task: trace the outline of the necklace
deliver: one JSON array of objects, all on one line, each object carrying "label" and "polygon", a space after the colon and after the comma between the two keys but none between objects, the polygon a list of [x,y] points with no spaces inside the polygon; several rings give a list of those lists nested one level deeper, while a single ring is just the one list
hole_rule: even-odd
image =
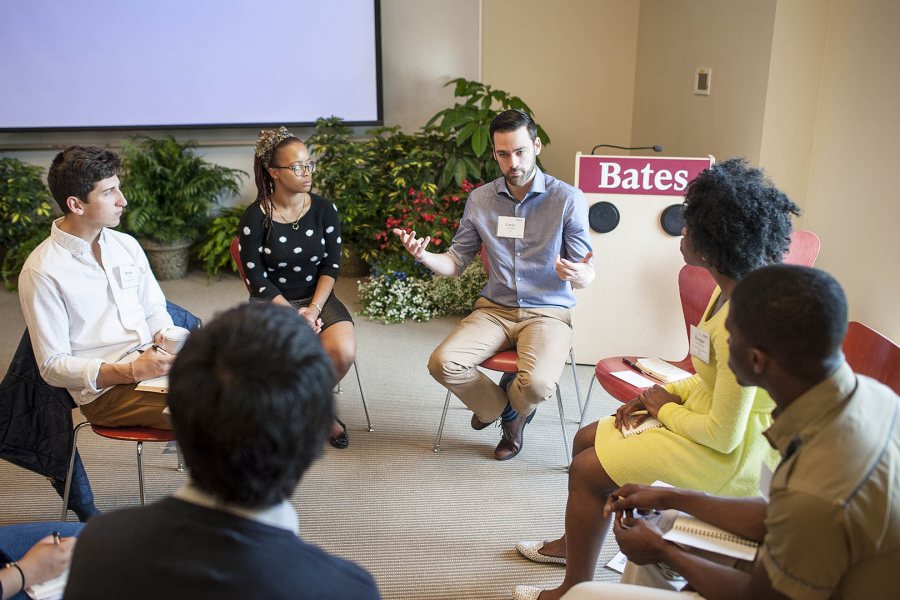
[{"label": "necklace", "polygon": [[273,201],[272,205],[274,209],[280,217],[284,220],[286,224],[290,224],[293,230],[298,230],[300,220],[305,212],[306,203],[306,199],[304,198],[301,204],[300,211],[296,220],[292,221],[284,216],[284,215],[278,208]]}]

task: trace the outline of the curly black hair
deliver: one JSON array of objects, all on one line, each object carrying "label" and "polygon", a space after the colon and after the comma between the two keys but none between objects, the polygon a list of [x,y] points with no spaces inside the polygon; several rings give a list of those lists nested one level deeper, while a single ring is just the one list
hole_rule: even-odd
[{"label": "curly black hair", "polygon": [[684,222],[692,244],[711,266],[727,277],[738,279],[754,269],[769,264],[781,262],[789,247],[792,229],[791,216],[800,214],[800,208],[770,182],[760,169],[749,166],[744,159],[730,159],[706,169],[688,185],[684,203]]}]

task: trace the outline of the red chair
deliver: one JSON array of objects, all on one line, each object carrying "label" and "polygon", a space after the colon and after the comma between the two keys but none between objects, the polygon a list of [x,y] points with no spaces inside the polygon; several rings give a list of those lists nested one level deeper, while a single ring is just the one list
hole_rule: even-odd
[{"label": "red chair", "polygon": [[[251,292],[249,280],[245,276],[240,256],[240,248],[239,237],[234,237],[230,245],[230,253],[239,275],[249,294]],[[367,430],[370,432],[374,431],[370,418],[363,387],[361,381],[357,362],[355,359],[353,364],[367,421]],[[340,382],[337,385],[336,393],[343,393],[341,389]]]},{"label": "red chair", "polygon": [[[170,442],[176,439],[173,431],[148,427],[107,427],[83,422],[74,427],[73,444],[64,490],[63,504],[61,521],[66,521],[68,502],[74,464],[75,452],[79,431],[86,426],[90,426],[96,434],[109,439],[125,441],[132,441],[137,443],[136,452],[139,488],[141,505],[145,505],[145,495],[143,469],[142,450],[143,442]],[[184,465],[180,450],[177,450],[178,456],[178,465],[177,469],[180,473],[185,471]]]},{"label": "red chair", "polygon": [[900,394],[900,347],[884,336],[859,322],[851,321],[848,325],[847,333],[843,343],[843,350],[846,360],[855,373],[868,376],[890,387],[895,393]]},{"label": "red chair", "polygon": [[[687,335],[690,340],[690,326],[699,324],[715,286],[715,282],[709,272],[702,268],[685,265],[679,273],[679,289]],[[624,402],[636,397],[641,390],[615,377],[610,373],[628,368],[623,362],[623,357],[635,362],[636,356],[618,356],[599,360],[597,364],[585,398],[579,425],[583,424],[595,380],[615,399]],[[808,231],[795,231],[792,235],[789,250],[784,259],[784,263],[805,266],[813,265],[820,249],[820,241],[817,235]],[[682,360],[668,362],[686,371],[694,373],[690,352]]]}]

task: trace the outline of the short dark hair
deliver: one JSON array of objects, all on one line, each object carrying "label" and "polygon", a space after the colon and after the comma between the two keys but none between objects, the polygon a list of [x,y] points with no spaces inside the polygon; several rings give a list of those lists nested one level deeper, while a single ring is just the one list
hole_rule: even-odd
[{"label": "short dark hair", "polygon": [[533,143],[537,136],[537,128],[536,124],[530,115],[524,111],[519,109],[511,109],[500,113],[493,118],[490,125],[490,140],[493,145],[495,131],[504,133],[514,131],[525,126]]},{"label": "short dark hair", "polygon": [[799,215],[801,209],[768,180],[760,169],[751,167],[742,159],[731,159],[715,165],[705,170],[688,185],[684,203],[684,223],[694,248],[715,268],[724,275],[733,279],[739,279],[752,270],[767,264],[781,262],[789,246],[792,229],[791,215]]},{"label": "short dark hair", "polygon": [[730,321],[736,326],[748,344],[761,350],[775,358],[784,369],[795,376],[809,380],[818,381],[829,373],[842,360],[841,347],[847,328],[847,301],[842,287],[832,276],[821,270],[793,265],[773,265],[754,270],[739,281],[732,294],[729,312]]},{"label": "short dark hair", "polygon": [[317,337],[307,323],[292,309],[267,303],[250,303],[228,310],[191,335],[171,369],[168,401],[176,436],[195,485],[223,501],[251,508],[268,507],[290,496],[304,472],[319,455],[333,417],[332,366]]},{"label": "short dark hair", "polygon": [[99,181],[119,174],[121,169],[121,160],[115,152],[98,146],[85,146],[75,145],[67,148],[56,155],[51,164],[48,174],[48,187],[64,215],[70,212],[66,204],[66,198],[73,196],[84,202],[88,202],[88,195]]}]

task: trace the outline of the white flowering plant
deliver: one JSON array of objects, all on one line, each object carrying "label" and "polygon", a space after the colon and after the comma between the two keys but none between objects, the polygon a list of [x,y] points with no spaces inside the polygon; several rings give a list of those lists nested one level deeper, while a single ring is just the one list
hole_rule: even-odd
[{"label": "white flowering plant", "polygon": [[486,282],[486,275],[480,260],[473,261],[460,277],[449,278],[434,276],[420,265],[414,263],[408,254],[374,266],[370,279],[359,282],[359,296],[362,307],[361,314],[371,319],[389,323],[401,323],[410,319],[421,322],[440,316],[469,312]]}]

